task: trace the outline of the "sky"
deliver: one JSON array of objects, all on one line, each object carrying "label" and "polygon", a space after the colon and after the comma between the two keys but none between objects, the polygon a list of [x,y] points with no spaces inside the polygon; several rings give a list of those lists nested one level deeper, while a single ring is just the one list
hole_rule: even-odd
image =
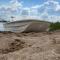
[{"label": "sky", "polygon": [[14,18],[14,20],[26,19],[30,18],[37,19],[50,21],[55,22],[56,21],[60,21],[60,0],[0,0],[0,18],[2,18],[6,20],[11,20],[11,16],[15,17]]}]

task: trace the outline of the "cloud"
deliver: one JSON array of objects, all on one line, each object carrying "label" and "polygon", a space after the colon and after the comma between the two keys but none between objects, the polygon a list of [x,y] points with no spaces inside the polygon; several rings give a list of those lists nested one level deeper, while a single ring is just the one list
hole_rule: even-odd
[{"label": "cloud", "polygon": [[1,12],[0,16],[3,16],[4,18],[4,14],[6,18],[7,18],[19,12],[18,8],[19,9],[21,10],[23,6],[22,3],[24,2],[20,1],[22,2],[18,2],[18,0],[12,0],[7,4],[9,5],[1,5],[0,8],[0,14]]},{"label": "cloud", "polygon": [[[11,16],[15,16],[17,18],[15,19],[28,18],[36,18],[41,19],[45,20],[43,19],[51,21],[55,19],[57,20],[58,17],[60,19],[59,17],[60,17],[60,16],[59,16],[54,15],[54,13],[55,12],[56,12],[60,11],[60,5],[58,1],[53,0],[49,0],[43,3],[43,4],[31,6],[32,7],[26,7],[28,6],[24,7],[23,6],[24,1],[23,3],[23,1],[19,2],[18,0],[11,0],[9,3],[9,5],[2,5],[0,6],[0,10],[1,16],[5,16],[3,15],[10,17]],[[53,15],[52,15],[47,12],[51,12],[54,11],[52,14],[53,14]]]},{"label": "cloud", "polygon": [[10,3],[11,9],[14,10],[15,10],[22,7],[22,3],[24,2],[18,2],[18,0],[11,0]]},{"label": "cloud", "polygon": [[3,9],[8,10],[9,9],[13,11],[14,10],[18,10],[19,7],[19,9],[22,8],[23,5],[21,4],[24,2],[18,2],[18,0],[11,0],[8,4],[10,5],[2,5],[1,4],[0,9],[5,8]]},{"label": "cloud", "polygon": [[57,4],[56,9],[56,11],[59,11],[60,9],[60,4]]},{"label": "cloud", "polygon": [[[38,9],[40,9],[40,11],[39,12],[37,12],[37,14],[40,14],[39,16],[40,16],[40,18],[50,20],[52,21],[52,20],[57,20],[57,18],[59,18],[60,19],[60,18],[59,18],[60,16],[56,16],[59,13],[56,13],[57,12],[60,10],[60,5],[58,1],[55,1],[55,0],[48,0],[48,1],[43,3],[43,4],[40,5],[37,5],[32,7],[33,10],[33,8],[36,9],[38,11]],[[47,12],[50,12],[51,13],[52,12],[53,15],[52,15]],[[44,11],[41,13],[41,11]],[[53,11],[53,12],[52,11]],[[55,13],[56,13],[56,14]],[[55,15],[54,15],[55,14]]]}]

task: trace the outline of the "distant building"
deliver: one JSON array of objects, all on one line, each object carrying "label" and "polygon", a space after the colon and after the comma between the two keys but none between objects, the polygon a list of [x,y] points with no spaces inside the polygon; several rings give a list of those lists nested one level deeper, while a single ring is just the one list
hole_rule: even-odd
[{"label": "distant building", "polygon": [[2,19],[0,19],[0,31],[5,31],[4,25],[5,25],[7,21],[6,21]]},{"label": "distant building", "polygon": [[4,25],[5,29],[5,31],[18,32],[34,32],[47,31],[47,30],[49,27],[50,23],[48,22],[36,20],[24,20],[20,21],[16,21],[7,23]]}]

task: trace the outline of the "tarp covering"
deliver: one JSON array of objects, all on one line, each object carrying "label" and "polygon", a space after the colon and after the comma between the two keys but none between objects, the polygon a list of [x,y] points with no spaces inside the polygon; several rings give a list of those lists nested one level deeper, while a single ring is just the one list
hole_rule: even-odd
[{"label": "tarp covering", "polygon": [[38,23],[34,22],[36,23],[32,23],[22,32],[38,32],[47,31],[47,30],[49,27],[49,23]]}]

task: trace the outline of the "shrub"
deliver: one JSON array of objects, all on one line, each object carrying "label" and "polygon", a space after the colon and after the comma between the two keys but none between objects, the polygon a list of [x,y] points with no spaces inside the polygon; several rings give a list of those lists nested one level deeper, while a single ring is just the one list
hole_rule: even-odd
[{"label": "shrub", "polygon": [[60,22],[55,22],[57,23],[51,23],[49,29],[50,27],[50,31],[60,30]]}]

